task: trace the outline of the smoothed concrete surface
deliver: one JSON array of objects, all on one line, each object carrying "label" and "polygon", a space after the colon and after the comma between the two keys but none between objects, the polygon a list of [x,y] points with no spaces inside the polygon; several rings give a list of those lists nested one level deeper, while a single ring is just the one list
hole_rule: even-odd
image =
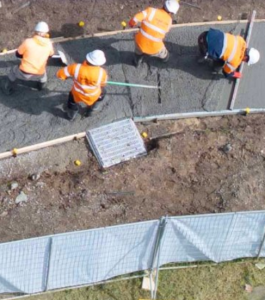
[{"label": "smoothed concrete surface", "polygon": [[[70,122],[64,118],[63,106],[66,102],[72,83],[71,79],[63,82],[54,77],[59,67],[51,64],[48,68],[49,83],[48,90],[39,92],[20,86],[13,95],[8,97],[0,93],[0,116],[1,120],[0,135],[0,152],[38,143],[76,133],[126,117],[185,112],[221,110],[227,108],[232,86],[231,82],[223,78],[221,74],[213,75],[210,65],[197,65],[197,38],[200,33],[209,29],[208,25],[173,28],[166,38],[166,43],[171,55],[169,62],[165,64],[155,59],[149,59],[136,70],[132,64],[134,46],[133,33],[125,33],[98,38],[97,37],[66,42],[59,45],[72,61],[83,62],[86,53],[97,48],[101,49],[106,52],[107,61],[106,68],[109,74],[109,80],[156,85],[159,73],[162,87],[161,98],[163,103],[159,104],[158,91],[153,89],[132,88],[112,86],[107,87],[108,94],[102,104],[100,111],[89,118],[83,118],[79,115],[74,122]],[[1,80],[7,74],[9,67],[19,63],[14,55],[0,56],[0,72]],[[232,24],[211,26],[226,31],[234,29],[236,34],[240,32],[247,26],[244,24]],[[254,26],[254,33],[257,26],[261,27],[265,25],[261,23]],[[245,86],[243,81],[241,86]],[[256,77],[255,73],[251,76]]]}]

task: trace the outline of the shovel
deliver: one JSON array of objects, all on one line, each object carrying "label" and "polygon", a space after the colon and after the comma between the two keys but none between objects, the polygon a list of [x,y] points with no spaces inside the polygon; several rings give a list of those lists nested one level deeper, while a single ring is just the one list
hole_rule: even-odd
[{"label": "shovel", "polygon": [[61,61],[64,65],[68,65],[67,59],[64,53],[63,52],[58,50],[58,55],[53,55],[52,58],[56,59],[60,59]]}]

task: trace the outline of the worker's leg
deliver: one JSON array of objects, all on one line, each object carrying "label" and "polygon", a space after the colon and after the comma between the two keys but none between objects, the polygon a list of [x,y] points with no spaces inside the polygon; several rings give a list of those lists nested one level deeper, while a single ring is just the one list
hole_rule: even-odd
[{"label": "worker's leg", "polygon": [[201,34],[200,35],[198,38],[198,44],[200,55],[204,57],[207,55],[208,49],[207,37],[208,31],[206,31]]},{"label": "worker's leg", "polygon": [[223,60],[219,59],[215,60],[213,60],[213,66],[214,72],[218,72],[217,73],[221,71],[223,69],[225,62]]},{"label": "worker's leg", "polygon": [[198,64],[202,64],[206,62],[207,60],[208,48],[207,37],[208,31],[204,31],[206,32],[201,33],[198,38],[198,42],[199,52],[200,53],[198,58],[197,61]]},{"label": "worker's leg", "polygon": [[100,107],[100,104],[104,99],[106,95],[106,91],[103,87],[102,92],[98,99],[92,106],[88,106],[86,111],[84,115],[86,117],[92,116],[91,115],[93,111],[98,111]]},{"label": "worker's leg", "polygon": [[79,110],[78,105],[74,100],[74,98],[71,92],[69,94],[67,106],[68,108],[67,116],[70,121],[74,120],[74,119],[77,115]]},{"label": "worker's leg", "polygon": [[144,56],[144,54],[135,42],[135,50],[133,63],[136,68],[142,63]]},{"label": "worker's leg", "polygon": [[3,88],[3,90],[4,94],[9,95],[13,93],[15,89],[16,85],[17,74],[18,70],[18,66],[14,66],[10,71],[7,78],[4,83]]},{"label": "worker's leg", "polygon": [[38,91],[39,90],[43,90],[47,85],[47,74],[46,72],[41,76],[40,77],[40,78],[37,84]]},{"label": "worker's leg", "polygon": [[170,56],[168,51],[165,46],[159,51],[159,52],[151,56],[156,57],[162,60],[162,62],[166,62],[164,63],[168,62]]}]

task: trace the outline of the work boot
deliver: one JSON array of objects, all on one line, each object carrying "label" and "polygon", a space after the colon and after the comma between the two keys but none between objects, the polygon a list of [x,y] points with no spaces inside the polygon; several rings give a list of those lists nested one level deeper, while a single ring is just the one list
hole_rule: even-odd
[{"label": "work boot", "polygon": [[37,82],[37,89],[40,91],[46,88],[47,86],[47,82]]},{"label": "work boot", "polygon": [[169,52],[168,52],[166,57],[162,59],[163,64],[164,63],[167,63],[169,60],[170,56]]},{"label": "work boot", "polygon": [[3,88],[2,89],[4,94],[6,95],[10,95],[14,92],[15,88],[15,82],[13,82],[8,78],[4,81],[3,86]]},{"label": "work boot", "polygon": [[73,121],[76,117],[78,113],[78,110],[68,110],[67,113],[67,117],[69,121]]},{"label": "work boot", "polygon": [[145,56],[141,55],[135,54],[134,58],[133,63],[136,68],[138,68],[141,63],[143,62],[143,57]]}]

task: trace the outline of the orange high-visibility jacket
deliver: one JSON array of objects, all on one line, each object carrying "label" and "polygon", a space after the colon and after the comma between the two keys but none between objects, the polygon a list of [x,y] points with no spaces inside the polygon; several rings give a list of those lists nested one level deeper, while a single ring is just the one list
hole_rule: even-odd
[{"label": "orange high-visibility jacket", "polygon": [[224,72],[228,74],[234,72],[239,66],[241,64],[244,57],[245,56],[246,44],[245,40],[240,36],[235,36],[229,33],[225,33],[224,36],[224,43],[222,53],[220,58],[224,60],[225,62],[224,69],[223,67]]},{"label": "orange high-visibility jacket", "polygon": [[135,15],[133,19],[136,23],[141,22],[141,27],[139,31],[135,37],[135,41],[138,46],[142,51],[144,53],[152,55],[156,54],[162,50],[164,46],[163,40],[166,34],[170,30],[172,23],[172,19],[169,13],[168,13],[163,9],[157,9],[149,7],[147,9]]},{"label": "orange high-visibility jacket", "polygon": [[71,90],[75,102],[84,102],[86,105],[91,106],[97,101],[102,91],[101,87],[105,86],[107,82],[107,72],[102,68],[98,66],[89,65],[85,60],[82,64],[73,64],[61,69],[57,73],[57,77],[63,80],[67,79],[69,77],[73,77],[74,84]]},{"label": "orange high-visibility jacket", "polygon": [[23,56],[19,69],[23,71],[30,74],[39,75],[43,75],[45,72],[48,58],[54,54],[53,46],[49,38],[46,38],[36,35],[32,38],[26,39],[20,46],[17,50],[19,54]]}]

